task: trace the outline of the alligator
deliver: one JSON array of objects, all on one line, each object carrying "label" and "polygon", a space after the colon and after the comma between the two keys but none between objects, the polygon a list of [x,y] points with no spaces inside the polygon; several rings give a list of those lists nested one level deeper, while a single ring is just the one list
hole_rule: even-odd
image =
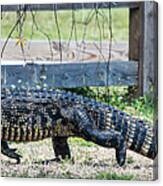
[{"label": "alligator", "polygon": [[126,113],[104,103],[70,92],[62,90],[49,88],[38,88],[23,89],[8,87],[10,88],[2,88],[1,93],[1,119],[1,150],[2,154],[14,159],[20,164],[21,155],[17,154],[15,149],[10,148],[7,141],[20,142],[29,142],[42,140],[46,138],[52,138],[52,142],[55,155],[58,159],[63,158],[71,158],[69,146],[67,141],[69,137],[80,137],[88,141],[91,141],[101,146],[108,148],[114,148],[117,162],[120,166],[125,165],[126,154],[126,150],[129,149],[151,159],[155,159],[157,152],[157,126],[155,127],[148,123],[138,118],[132,116]]}]

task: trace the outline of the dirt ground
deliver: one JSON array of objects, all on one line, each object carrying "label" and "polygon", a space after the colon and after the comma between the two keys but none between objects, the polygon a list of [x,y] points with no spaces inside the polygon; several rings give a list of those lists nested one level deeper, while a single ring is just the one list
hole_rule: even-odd
[{"label": "dirt ground", "polygon": [[127,157],[126,164],[122,167],[118,166],[115,160],[115,153],[114,149],[108,149],[95,145],[91,143],[88,143],[83,140],[77,140],[70,139],[69,144],[70,144],[71,152],[73,157],[72,160],[66,160],[59,162],[51,162],[48,164],[42,164],[41,161],[54,158],[54,155],[50,139],[49,139],[38,142],[29,143],[23,144],[24,143],[16,144],[11,144],[10,146],[18,149],[18,153],[23,156],[21,164],[15,164],[15,160],[10,159],[2,155],[1,156],[1,176],[6,177],[40,177],[51,178],[82,179],[117,179],[140,180],[153,180],[153,161],[149,159],[137,154],[130,151],[127,152]]},{"label": "dirt ground", "polygon": [[[28,61],[34,61],[32,62],[39,60],[46,62],[47,61],[51,61],[55,62],[60,61],[60,50],[58,50],[59,42],[57,41],[52,41],[50,47],[48,42],[46,41],[36,41],[26,42],[24,49],[24,55],[19,45],[18,47],[15,40],[10,40],[7,45],[3,54],[2,59],[3,60],[22,60],[26,59]],[[72,41],[69,46],[67,46],[67,42],[62,42],[61,46],[62,50],[62,61],[73,62],[80,62],[103,61],[104,59],[107,61],[109,56],[108,51],[109,51],[109,47],[108,42],[103,41],[102,43],[88,41],[83,43],[79,42],[78,46],[76,43]],[[128,60],[128,46],[127,42],[113,42],[111,50],[111,60],[119,61],[124,60]],[[3,46],[4,42],[2,39],[0,48]]]}]

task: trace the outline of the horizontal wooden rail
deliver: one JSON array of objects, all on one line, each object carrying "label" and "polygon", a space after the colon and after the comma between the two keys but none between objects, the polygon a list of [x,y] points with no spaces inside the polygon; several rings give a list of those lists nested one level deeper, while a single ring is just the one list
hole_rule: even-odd
[{"label": "horizontal wooden rail", "polygon": [[110,72],[107,73],[107,67],[108,63],[104,62],[78,62],[74,63],[62,62],[53,62],[37,61],[34,63],[29,63],[22,61],[12,61],[2,60],[1,65],[2,63],[1,70],[1,79],[2,87],[7,86],[16,85],[14,86],[25,85],[31,86],[41,83],[49,86],[58,87],[68,87],[68,88],[72,87],[93,86],[121,85],[136,85],[137,83],[138,67],[138,63],[135,61],[111,61],[109,65]]},{"label": "horizontal wooden rail", "polygon": [[41,11],[52,10],[59,10],[80,9],[84,9],[101,8],[110,8],[108,7],[115,8],[121,7],[130,8],[135,8],[139,6],[139,3],[137,2],[99,2],[95,3],[64,3],[46,4],[33,4],[15,5],[1,5],[1,11],[11,11],[24,10],[28,11],[33,10]]}]

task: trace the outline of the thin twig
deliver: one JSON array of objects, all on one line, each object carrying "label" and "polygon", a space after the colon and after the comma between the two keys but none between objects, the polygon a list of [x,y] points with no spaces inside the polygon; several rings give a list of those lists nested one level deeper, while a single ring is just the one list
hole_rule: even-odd
[{"label": "thin twig", "polygon": [[[19,18],[22,14],[22,17],[19,22],[18,27],[19,25],[19,39],[22,40],[23,38],[22,33],[23,35],[23,27],[26,17],[26,11],[23,11],[21,14],[21,11],[18,12]],[[20,45],[24,60],[25,62],[26,60],[24,48],[23,41],[20,41]]]},{"label": "thin twig", "polygon": [[[109,53],[107,65],[107,88],[109,85],[109,80],[110,66],[111,57],[112,45],[113,34],[112,27],[112,19],[111,4],[109,7]],[[107,96],[107,101],[109,101],[109,94],[110,92],[108,88],[106,89],[108,89],[107,92],[108,93]]]},{"label": "thin twig", "polygon": [[31,45],[31,41],[33,37],[34,31],[34,21],[32,19],[32,23],[31,30],[30,39],[28,47],[28,51],[29,50]]},{"label": "thin twig", "polygon": [[[85,42],[85,39],[86,37],[88,24],[91,22],[95,14],[95,12],[96,11],[92,10],[88,13],[88,15],[85,20],[84,23],[84,27],[83,31],[82,40],[79,47],[81,48],[82,44],[86,43]],[[85,50],[85,46],[83,49],[83,54]],[[83,62],[83,58],[84,58],[82,55],[82,60]],[[80,53],[79,54],[80,56]]]},{"label": "thin twig", "polygon": [[100,41],[100,47],[98,47],[98,46],[94,41],[94,45],[98,50],[104,61],[106,61],[104,54],[103,56],[102,47],[102,35],[100,23],[98,13],[99,13],[98,9],[94,10],[96,11],[96,24],[99,30],[99,35],[100,39],[99,37]]},{"label": "thin twig", "polygon": [[35,14],[34,15],[32,10],[31,13],[34,25],[35,25],[36,30],[37,30],[47,38],[48,40],[50,50],[52,61],[53,59],[53,53],[51,41],[50,36],[45,32],[41,30],[43,29],[40,29],[36,21]]},{"label": "thin twig", "polygon": [[55,8],[54,12],[54,16],[57,29],[59,41],[59,47],[60,57],[60,61],[62,61],[62,57],[63,59],[62,54],[62,50],[61,39],[61,35],[58,21],[57,11]]},{"label": "thin twig", "polygon": [[7,37],[7,39],[6,39],[1,51],[1,59],[3,56],[3,54],[7,44],[12,35],[16,28],[19,23],[19,22],[23,15],[22,14],[20,18],[19,16],[19,20],[18,18],[16,22],[10,31]]},{"label": "thin twig", "polygon": [[70,44],[70,43],[72,39],[74,27],[73,12],[73,9],[72,11],[72,19],[71,28],[70,35],[68,41],[67,47],[69,48]]}]

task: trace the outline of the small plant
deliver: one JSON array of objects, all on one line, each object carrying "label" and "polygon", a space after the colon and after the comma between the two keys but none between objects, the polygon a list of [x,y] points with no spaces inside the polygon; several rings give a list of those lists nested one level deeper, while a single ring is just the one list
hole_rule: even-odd
[{"label": "small plant", "polygon": [[81,138],[70,138],[69,141],[70,143],[74,143],[80,146],[85,147],[90,147],[97,146],[92,142],[90,142],[85,140]]},{"label": "small plant", "polygon": [[127,158],[127,163],[129,164],[133,164],[134,162],[133,156],[132,158],[131,156]]},{"label": "small plant", "polygon": [[99,174],[96,176],[96,179],[113,180],[131,180],[135,177],[133,175],[123,174],[119,175],[115,173],[108,173],[104,172]]}]

